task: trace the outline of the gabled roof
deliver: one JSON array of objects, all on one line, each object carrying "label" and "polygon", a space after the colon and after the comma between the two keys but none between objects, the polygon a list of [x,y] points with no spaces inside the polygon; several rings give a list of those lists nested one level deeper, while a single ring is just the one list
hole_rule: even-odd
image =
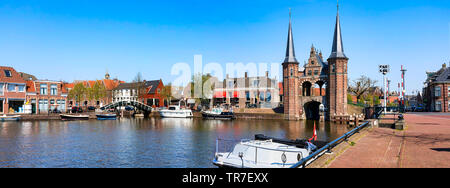
[{"label": "gabled roof", "polygon": [[439,82],[450,82],[450,67],[444,67],[446,68],[442,68],[439,74],[437,75],[436,76],[434,81]]},{"label": "gabled roof", "polygon": [[151,81],[147,81],[146,83],[146,87],[149,88],[148,94],[154,94],[156,92],[157,88],[161,81],[162,82],[161,80],[153,80]]},{"label": "gabled roof", "polygon": [[[15,69],[11,67],[0,66],[0,82],[18,83],[22,83],[24,84],[26,83],[25,81]],[[9,71],[11,75],[10,77],[7,77],[6,74],[7,71]]]}]

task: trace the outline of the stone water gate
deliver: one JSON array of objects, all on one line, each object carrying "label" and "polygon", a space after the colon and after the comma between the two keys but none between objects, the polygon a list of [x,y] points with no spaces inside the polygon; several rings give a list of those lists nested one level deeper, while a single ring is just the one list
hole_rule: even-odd
[{"label": "stone water gate", "polygon": [[[348,59],[344,53],[339,18],[339,12],[336,17],[336,21],[332,51],[326,62],[323,58],[322,52],[311,46],[310,56],[307,62],[301,67],[295,56],[291,18],[289,24],[288,38],[286,52],[286,57],[282,65],[283,69],[284,109],[285,118],[289,120],[310,119],[319,119],[323,115],[328,120],[337,115],[347,115],[347,94],[348,82],[347,69]],[[321,103],[324,106],[323,113],[318,110]]]}]

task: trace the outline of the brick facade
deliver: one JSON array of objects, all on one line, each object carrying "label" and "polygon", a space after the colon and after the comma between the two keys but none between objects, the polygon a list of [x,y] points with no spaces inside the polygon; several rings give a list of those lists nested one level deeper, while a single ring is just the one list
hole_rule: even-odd
[{"label": "brick facade", "polygon": [[328,113],[327,117],[328,119],[335,115],[347,115],[347,95],[348,81],[347,68],[348,58],[331,58],[328,59],[329,65],[328,76],[327,99],[328,103],[327,104]]},{"label": "brick facade", "polygon": [[15,113],[19,113],[20,108],[22,108],[25,103],[26,99],[26,82],[14,68],[8,67],[0,66],[0,113],[4,114]]},{"label": "brick facade", "polygon": [[32,105],[32,113],[37,114],[45,114],[56,109],[58,112],[64,113],[68,110],[67,97],[67,90],[63,89],[63,82],[57,81],[45,81],[37,80],[35,81],[27,81],[27,103]]},{"label": "brick facade", "polygon": [[425,83],[425,86],[423,90],[423,102],[425,103],[427,111],[436,112],[450,112],[450,68],[445,64],[443,64],[441,69],[435,72],[427,72],[427,79]]}]

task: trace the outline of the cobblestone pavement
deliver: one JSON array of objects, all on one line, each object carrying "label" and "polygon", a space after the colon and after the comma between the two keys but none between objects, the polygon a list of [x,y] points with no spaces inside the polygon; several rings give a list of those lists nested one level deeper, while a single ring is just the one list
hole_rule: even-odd
[{"label": "cobblestone pavement", "polygon": [[369,134],[361,139],[353,146],[348,149],[334,160],[328,167],[333,168],[426,168],[436,168],[443,167],[450,168],[450,114],[446,113],[412,113],[404,115],[408,128],[404,131],[399,131],[386,128],[375,128],[371,130]]}]

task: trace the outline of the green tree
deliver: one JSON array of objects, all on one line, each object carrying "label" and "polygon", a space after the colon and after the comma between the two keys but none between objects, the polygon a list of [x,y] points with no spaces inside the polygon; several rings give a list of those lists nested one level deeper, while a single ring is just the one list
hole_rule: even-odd
[{"label": "green tree", "polygon": [[169,84],[165,85],[161,91],[160,95],[162,96],[164,101],[167,101],[167,104],[170,105],[170,102],[173,97],[172,94],[172,86],[170,82]]},{"label": "green tree", "polygon": [[104,98],[105,98],[107,94],[107,90],[104,84],[101,83],[101,81],[97,81],[90,90],[90,95],[92,95],[92,99],[96,99],[94,100],[99,101]]},{"label": "green tree", "polygon": [[374,96],[374,105],[380,105],[381,103],[381,102],[378,96]]},{"label": "green tree", "polygon": [[[209,74],[204,75],[200,73],[198,73],[192,76],[191,87],[191,97],[195,98],[197,104],[198,103],[199,103],[203,105],[208,104],[209,104],[210,100],[210,96],[212,96],[212,93],[214,89],[214,84],[211,83],[210,88],[206,88],[204,87],[206,82],[212,78],[213,77]],[[195,94],[196,92],[202,95],[201,96],[200,98],[196,98],[197,97]],[[196,87],[197,85],[197,89]]]},{"label": "green tree", "polygon": [[352,94],[347,94],[347,103],[349,104],[353,104],[353,99],[351,95]]},{"label": "green tree", "polygon": [[78,106],[81,102],[86,96],[86,92],[87,90],[83,83],[80,82],[75,85],[73,89],[70,90],[68,94],[68,99],[70,100],[74,100]]}]

